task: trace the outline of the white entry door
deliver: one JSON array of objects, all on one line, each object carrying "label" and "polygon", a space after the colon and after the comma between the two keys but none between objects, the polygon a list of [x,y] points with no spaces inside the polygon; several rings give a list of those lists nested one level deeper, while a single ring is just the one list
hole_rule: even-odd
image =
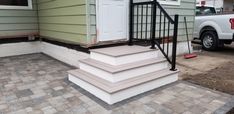
[{"label": "white entry door", "polygon": [[128,6],[129,0],[97,0],[97,32],[98,40],[101,41],[110,41],[114,40],[127,39],[128,35]]}]

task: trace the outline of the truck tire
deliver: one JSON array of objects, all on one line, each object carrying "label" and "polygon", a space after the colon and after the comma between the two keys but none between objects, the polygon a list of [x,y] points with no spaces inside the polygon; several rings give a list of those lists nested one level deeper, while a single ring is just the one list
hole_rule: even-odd
[{"label": "truck tire", "polygon": [[212,31],[207,31],[203,33],[201,37],[202,43],[202,47],[203,49],[208,51],[212,51],[216,50],[219,46],[218,40],[218,36],[217,36],[216,32]]}]

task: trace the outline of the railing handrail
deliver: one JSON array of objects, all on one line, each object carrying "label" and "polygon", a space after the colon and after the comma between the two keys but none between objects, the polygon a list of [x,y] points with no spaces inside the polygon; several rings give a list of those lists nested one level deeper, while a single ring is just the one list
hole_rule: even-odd
[{"label": "railing handrail", "polygon": [[158,7],[169,20],[170,20],[171,24],[174,24],[175,22],[172,18],[165,10],[159,3],[157,0],[153,0],[155,1],[155,3]]},{"label": "railing handrail", "polygon": [[[153,49],[157,48],[154,46],[157,46],[159,50],[160,50],[167,60],[171,65],[171,70],[174,71],[176,70],[176,55],[177,45],[178,25],[178,15],[174,15],[174,20],[166,11],[157,0],[141,2],[138,2],[134,3],[133,0],[130,0],[130,25],[129,30],[130,28],[130,34],[129,45],[133,45],[133,40],[140,41],[150,41],[151,43],[151,48]],[[170,47],[169,44],[171,36],[170,34],[171,32],[170,25],[172,24],[174,25],[172,41],[172,48],[173,49],[169,50]],[[159,20],[159,29],[156,27],[157,23],[157,7],[160,11]],[[143,14],[144,9],[143,9],[146,4],[146,12],[148,12],[148,8],[150,8],[151,12],[151,14],[146,13],[145,15]],[[150,21],[150,27],[149,30],[147,26],[148,24],[147,22],[148,20],[147,16],[151,16]],[[170,54],[172,55],[170,59],[169,55],[169,51],[173,51]],[[137,11],[137,15],[135,15],[135,11],[135,7],[137,8],[136,13]],[[143,19],[145,17],[146,23],[143,22]],[[168,20],[168,24],[165,23],[167,19]],[[138,26],[139,24],[139,20],[140,20],[140,25],[142,26]],[[138,19],[134,20],[135,16]],[[144,33],[143,31],[143,26],[145,30]],[[157,35],[156,31],[160,32]],[[143,33],[145,34],[145,37],[143,37]],[[151,35],[148,35],[148,30],[150,34]],[[139,8],[143,8],[140,11]],[[141,28],[139,32],[139,27]],[[141,16],[141,19],[138,17]],[[162,43],[162,47],[161,45],[160,43]],[[165,45],[167,46],[165,49]],[[133,22],[136,21],[136,23]],[[142,25],[146,24],[145,25],[145,26]],[[166,30],[166,24],[167,28]],[[136,24],[136,29],[135,27]],[[136,35],[135,33],[136,30]]]},{"label": "railing handrail", "polygon": [[158,7],[166,17],[170,20],[171,24],[174,24],[175,23],[171,16],[170,16],[160,4],[157,0],[155,0],[151,1],[139,2],[133,3],[133,5],[141,5],[152,4],[156,4]]}]

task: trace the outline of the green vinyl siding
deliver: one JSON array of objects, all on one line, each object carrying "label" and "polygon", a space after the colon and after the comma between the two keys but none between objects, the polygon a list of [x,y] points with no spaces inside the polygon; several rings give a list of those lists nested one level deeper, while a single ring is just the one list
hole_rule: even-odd
[{"label": "green vinyl siding", "polygon": [[188,30],[189,38],[192,39],[193,39],[193,33],[195,17],[195,9],[196,1],[194,0],[181,0],[181,4],[178,6],[164,6],[165,9],[174,19],[173,15],[178,14],[179,14],[179,22],[178,29],[179,27],[178,32],[178,41],[186,41],[186,32],[184,18],[185,16],[187,19]]},{"label": "green vinyl siding", "polygon": [[33,9],[0,9],[0,38],[13,37],[17,37],[33,35],[37,35],[38,33],[38,26],[37,9],[36,0],[33,0]]},{"label": "green vinyl siding", "polygon": [[[181,1],[180,5],[162,5],[171,17],[174,19],[174,15],[177,14],[179,14],[180,17],[179,17],[178,41],[185,41],[186,39],[186,31],[185,27],[184,18],[185,16],[187,18],[188,30],[189,38],[192,39],[193,37],[193,31],[195,11],[195,0],[181,0]],[[90,27],[90,33],[92,36],[94,40],[96,36],[96,10],[95,5],[96,0],[90,0],[89,4],[90,16],[90,23],[91,23],[89,27]],[[159,27],[159,24],[157,24],[157,32],[160,32],[158,31]],[[172,25],[170,29],[173,29],[173,27]],[[142,29],[144,30],[146,29],[144,28]],[[170,33],[171,35],[174,33]],[[141,11],[141,9],[138,10]],[[159,13],[160,12],[156,13],[159,14]],[[159,22],[159,20],[156,21]],[[151,28],[147,29],[150,30],[150,29]],[[139,28],[140,29],[141,31],[141,28]],[[150,19],[149,17],[148,19]],[[159,19],[158,17],[157,19]],[[140,19],[139,21],[141,21]],[[148,22],[150,22],[149,20]],[[150,27],[149,25],[148,27]],[[159,18],[159,15],[158,16]]]},{"label": "green vinyl siding", "polygon": [[38,13],[39,19],[40,35],[43,37],[48,38],[52,38],[52,39],[71,43],[82,44],[88,44],[87,38],[88,36],[87,31],[88,29],[87,25],[86,4],[86,0],[38,0]]},{"label": "green vinyl siding", "polygon": [[[0,37],[27,35],[37,34],[39,30],[39,35],[45,38],[50,38],[56,40],[65,42],[78,44],[91,45],[97,43],[96,20],[96,0],[37,0],[33,0],[33,10],[9,10],[11,9],[6,10],[0,9]],[[184,22],[183,17],[186,16],[188,21],[188,25],[189,37],[192,38],[193,28],[194,24],[195,8],[195,0],[181,0],[181,4],[177,6],[163,5],[165,9],[172,17],[176,14],[180,15],[179,21],[178,40],[183,42],[186,38],[185,31],[185,26]],[[172,25],[170,29],[174,29]],[[159,27],[157,26],[157,32]]]}]

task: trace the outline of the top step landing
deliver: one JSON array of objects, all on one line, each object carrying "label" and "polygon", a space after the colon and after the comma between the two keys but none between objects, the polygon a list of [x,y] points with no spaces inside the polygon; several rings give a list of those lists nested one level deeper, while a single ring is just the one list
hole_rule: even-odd
[{"label": "top step landing", "polygon": [[126,56],[129,55],[141,53],[152,51],[156,51],[156,49],[150,49],[150,47],[136,46],[118,46],[116,47],[105,48],[99,49],[95,49],[89,50],[92,52],[101,54],[114,57]]}]

